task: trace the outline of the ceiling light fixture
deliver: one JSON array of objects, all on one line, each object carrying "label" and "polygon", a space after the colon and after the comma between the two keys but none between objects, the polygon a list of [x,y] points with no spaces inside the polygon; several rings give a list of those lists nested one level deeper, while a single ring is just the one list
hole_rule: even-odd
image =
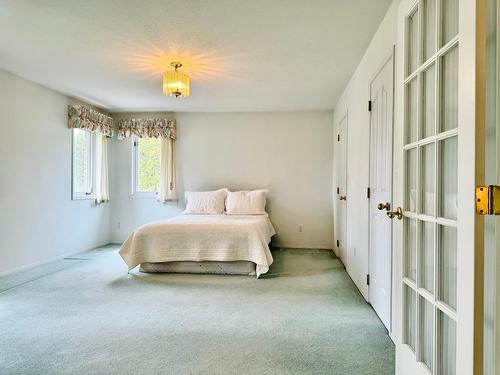
[{"label": "ceiling light fixture", "polygon": [[190,95],[190,78],[185,74],[177,70],[183,65],[179,62],[171,62],[171,66],[176,69],[173,71],[166,72],[163,77],[163,93],[165,96],[186,97]]}]

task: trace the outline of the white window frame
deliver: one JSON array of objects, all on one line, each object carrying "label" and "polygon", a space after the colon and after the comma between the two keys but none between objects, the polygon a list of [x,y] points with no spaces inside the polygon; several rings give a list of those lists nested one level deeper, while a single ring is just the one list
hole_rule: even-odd
[{"label": "white window frame", "polygon": [[96,200],[95,188],[95,184],[96,178],[95,174],[96,168],[95,169],[96,153],[96,134],[90,131],[90,156],[89,154],[90,162],[90,168],[89,175],[91,180],[90,183],[90,192],[74,192],[74,146],[75,130],[82,130],[80,129],[73,129],[72,134],[71,143],[72,141],[71,152],[71,192],[72,200]]},{"label": "white window frame", "polygon": [[131,173],[131,189],[130,198],[135,199],[156,199],[159,191],[149,191],[151,192],[140,191],[138,188],[138,172],[139,174],[138,167],[138,142],[140,138],[134,135],[131,139],[132,164]]}]

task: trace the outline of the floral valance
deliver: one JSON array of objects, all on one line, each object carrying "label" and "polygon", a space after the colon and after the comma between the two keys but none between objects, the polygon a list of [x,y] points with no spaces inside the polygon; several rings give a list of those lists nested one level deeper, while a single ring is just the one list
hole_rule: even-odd
[{"label": "floral valance", "polygon": [[118,139],[128,138],[134,135],[141,138],[145,137],[164,138],[176,139],[176,127],[175,120],[167,119],[160,119],[123,119],[119,121],[118,130]]},{"label": "floral valance", "polygon": [[83,105],[76,105],[72,106],[68,106],[68,128],[78,128],[102,134],[109,137],[113,137],[113,119],[110,117]]}]

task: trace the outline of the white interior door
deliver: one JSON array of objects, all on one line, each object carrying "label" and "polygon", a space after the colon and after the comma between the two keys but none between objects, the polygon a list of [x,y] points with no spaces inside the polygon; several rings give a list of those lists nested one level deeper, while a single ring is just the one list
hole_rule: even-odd
[{"label": "white interior door", "polygon": [[395,253],[400,253],[395,264],[396,272],[396,318],[397,322],[396,355],[396,369],[398,374],[474,374],[477,359],[474,355],[477,322],[474,318],[475,285],[474,200],[475,174],[475,79],[476,67],[475,20],[476,2],[468,0],[402,0],[399,11],[400,58],[398,65],[397,93],[401,99],[399,107],[402,115],[396,129],[402,130],[395,139],[395,199],[403,208],[403,219],[395,221],[394,232]]},{"label": "white interior door", "polygon": [[347,261],[346,256],[346,240],[347,232],[346,228],[347,222],[347,154],[347,135],[348,115],[347,112],[340,121],[337,126],[336,165],[337,182],[336,193],[336,235],[338,254],[343,263],[346,264]]},{"label": "white interior door", "polygon": [[386,214],[392,206],[392,172],[393,154],[392,150],[393,142],[393,97],[394,65],[393,52],[384,63],[371,82],[370,87],[370,167],[369,238],[369,299],[370,303],[387,329],[391,332],[391,297],[392,275],[392,222]]}]

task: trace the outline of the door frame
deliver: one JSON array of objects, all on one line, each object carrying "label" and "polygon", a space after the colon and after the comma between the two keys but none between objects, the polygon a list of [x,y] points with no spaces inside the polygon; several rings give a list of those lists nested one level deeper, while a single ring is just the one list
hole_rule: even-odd
[{"label": "door frame", "polygon": [[[390,52],[386,56],[370,78],[368,88],[369,100],[371,100],[371,85],[378,75],[390,60],[392,59],[392,109],[391,117],[392,125],[392,136],[391,143],[393,144],[391,156],[392,161],[391,192],[391,206],[393,205],[394,193],[394,139],[395,117],[395,102],[396,60],[396,46],[393,45]],[[390,241],[391,251],[391,263],[390,308],[390,326],[388,330],[389,334],[392,340],[392,333],[394,325],[394,293],[393,293],[395,285],[394,270],[394,259],[393,252],[394,246],[393,239],[394,235],[392,234]],[[370,244],[371,223],[370,216],[370,204],[368,204],[368,274],[371,275],[371,256],[372,252]],[[369,114],[369,166],[371,166],[372,158],[371,139],[372,135],[371,122],[372,111]],[[367,295],[369,303],[371,301],[370,290],[371,285],[368,285]],[[371,167],[369,167],[368,180],[368,185],[370,188]],[[391,228],[393,225],[391,220],[391,222]],[[369,200],[372,199],[370,195]],[[393,233],[392,228],[391,229],[391,233]]]}]

